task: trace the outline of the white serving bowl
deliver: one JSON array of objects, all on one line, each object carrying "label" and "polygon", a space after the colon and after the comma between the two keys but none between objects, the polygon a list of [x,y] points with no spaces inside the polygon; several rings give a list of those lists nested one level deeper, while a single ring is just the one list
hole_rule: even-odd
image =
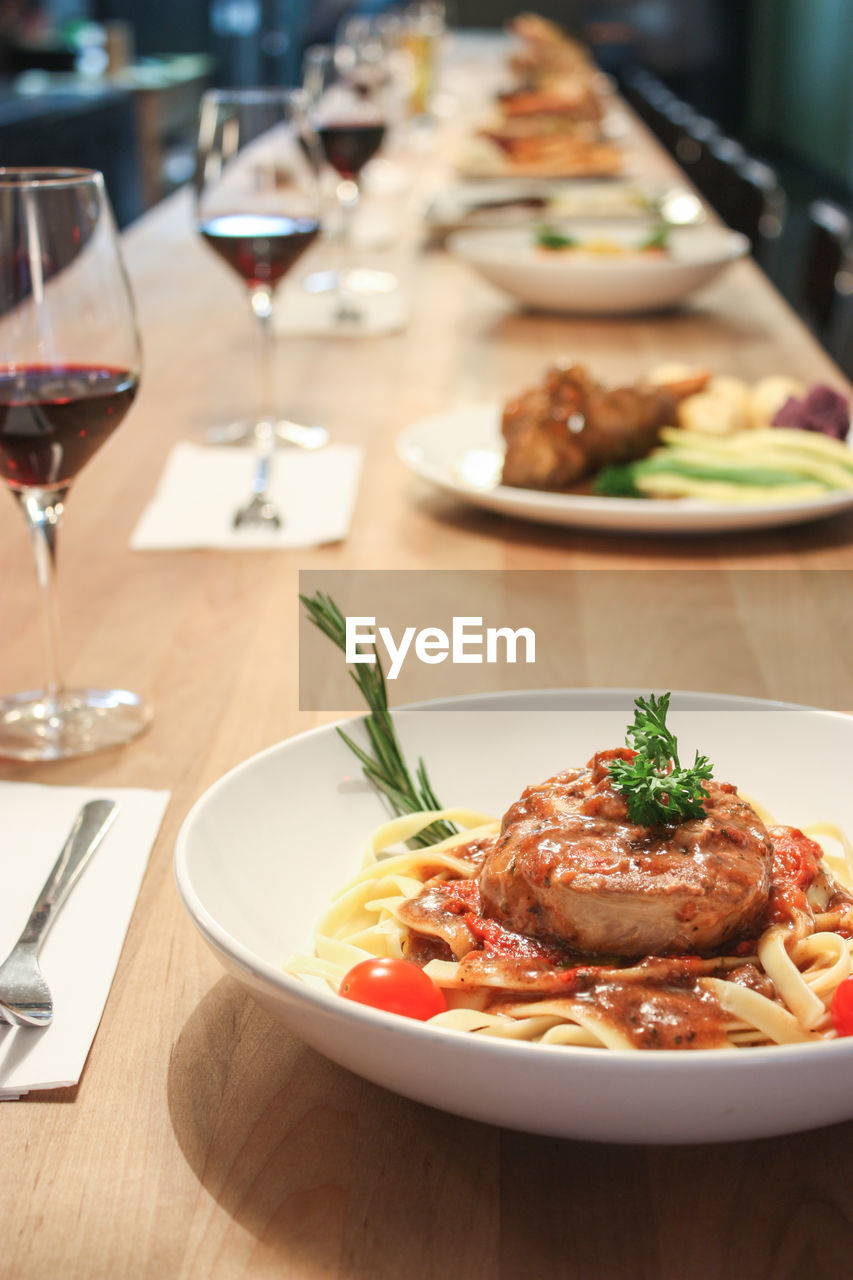
[{"label": "white serving bowl", "polygon": [[[552,1136],[622,1142],[710,1142],[786,1133],[853,1117],[853,1038],[828,1043],[731,1050],[625,1052],[502,1041],[451,1031],[371,1009],[311,987],[281,970],[289,955],[311,951],[313,925],[335,891],[360,867],[366,834],[386,813],[331,725],[286,741],[243,763],[212,786],[196,803],[179,832],[175,857],[177,887],[190,916],[225,968],[273,1016],[326,1056],[375,1082],[408,1097],[470,1118]],[[394,719],[409,759],[422,754],[442,800],[500,814],[527,784],[588,759],[596,748],[620,744],[632,715],[634,692],[601,690],[502,694],[397,710]],[[853,830],[853,801],[847,777],[853,749],[853,718],[822,711],[710,695],[676,694],[669,719],[687,755],[697,747],[717,764],[717,776],[735,782],[774,811],[779,821],[800,824],[828,817]]]},{"label": "white serving bowl", "polygon": [[[577,250],[546,250],[537,245],[530,227],[462,232],[448,238],[447,249],[498,288],[532,308],[566,313],[627,314],[673,307],[718,275],[727,265],[749,253],[749,241],[743,234],[713,224],[671,229],[666,253],[601,254]],[[560,228],[582,243],[604,238],[629,248],[635,248],[643,235],[636,222],[620,225],[578,222]]]}]

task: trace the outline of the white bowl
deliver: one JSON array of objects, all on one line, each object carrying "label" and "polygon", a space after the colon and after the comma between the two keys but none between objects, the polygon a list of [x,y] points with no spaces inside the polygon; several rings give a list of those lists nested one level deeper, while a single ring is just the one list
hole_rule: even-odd
[{"label": "white bowl", "polygon": [[[740,233],[713,224],[671,230],[666,254],[648,253],[603,254],[574,250],[545,250],[537,245],[530,227],[464,232],[449,237],[447,249],[494,285],[529,306],[544,310],[571,313],[625,314],[671,308],[719,274],[727,265],[749,253],[749,239]],[[633,249],[642,235],[635,222],[619,226],[597,223],[566,224],[565,230],[581,242],[605,238]]]},{"label": "white bowl", "polygon": [[[325,1055],[371,1080],[410,1098],[478,1120],[553,1136],[623,1142],[709,1142],[792,1132],[853,1117],[853,1038],[823,1044],[683,1052],[624,1052],[500,1041],[427,1026],[317,991],[281,970],[290,954],[311,951],[313,925],[334,891],[360,867],[364,838],[385,812],[331,725],[288,740],[243,763],[212,786],[193,807],[179,834],[174,862],[179,891],[190,916],[226,969],[275,1017]],[[526,784],[588,759],[594,749],[623,742],[635,695],[627,691],[554,691],[477,697],[394,711],[399,734],[410,759],[422,753],[442,800],[501,814]],[[802,824],[828,817],[853,831],[853,803],[847,771],[853,751],[853,717],[747,699],[684,694],[673,696],[671,722],[688,755],[697,747],[715,762],[718,774],[767,804],[782,822]]]}]

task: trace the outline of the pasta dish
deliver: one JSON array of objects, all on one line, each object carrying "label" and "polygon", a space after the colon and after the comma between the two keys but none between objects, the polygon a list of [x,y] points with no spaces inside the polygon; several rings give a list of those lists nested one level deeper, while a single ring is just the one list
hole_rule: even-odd
[{"label": "pasta dish", "polygon": [[[316,957],[291,960],[288,971],[325,980],[334,991],[389,1008],[349,987],[349,975],[375,956],[420,970],[439,992],[429,1024],[487,1036],[618,1049],[696,1049],[810,1042],[853,1033],[853,849],[843,832],[827,823],[804,830],[776,824],[728,783],[714,781],[704,756],[683,769],[661,715],[649,728],[628,730],[639,747],[598,751],[588,763],[527,788],[498,822],[465,810],[440,810],[397,817],[372,832],[364,867],[339,894],[316,926]],[[426,829],[440,832],[447,821],[462,829],[415,850],[399,847]]]}]

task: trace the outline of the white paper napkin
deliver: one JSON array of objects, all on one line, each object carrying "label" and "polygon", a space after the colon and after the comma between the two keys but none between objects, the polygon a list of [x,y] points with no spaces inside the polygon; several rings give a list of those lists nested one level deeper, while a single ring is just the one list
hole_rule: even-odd
[{"label": "white paper napkin", "polygon": [[95,789],[0,782],[3,837],[0,849],[0,963],[14,946],[83,803],[95,798],[113,799],[118,805],[117,816],[55,919],[41,949],[39,963],[54,1000],[54,1018],[48,1027],[40,1029],[0,1025],[0,1100],[11,1100],[29,1091],[77,1084],[103,1012],[147,862],[169,798],[169,792],[116,788]]},{"label": "white paper napkin", "polygon": [[349,530],[363,458],[362,448],[335,443],[313,452],[281,447],[274,455],[268,492],[283,516],[282,527],[264,526],[233,527],[233,513],[249,499],[255,463],[252,448],[209,448],[182,441],[173,448],[152,501],[143,512],[130,541],[135,551],[196,548],[245,549],[293,548],[319,545],[344,540]]},{"label": "white paper napkin", "polygon": [[[322,335],[352,338],[371,337],[398,332],[408,325],[411,313],[408,295],[402,288],[395,288],[387,292],[360,292],[355,294],[360,319],[340,321],[335,317],[339,306],[339,296],[333,289],[312,293],[300,282],[283,289],[276,299],[273,326],[275,334],[280,337]],[[356,282],[372,273],[364,269],[353,273]],[[331,284],[335,273],[330,270],[316,275],[325,275]]]}]

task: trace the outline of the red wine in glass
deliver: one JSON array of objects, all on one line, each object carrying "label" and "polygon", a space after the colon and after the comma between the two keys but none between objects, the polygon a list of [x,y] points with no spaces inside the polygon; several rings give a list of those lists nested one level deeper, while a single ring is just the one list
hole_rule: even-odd
[{"label": "red wine in glass", "polygon": [[319,220],[307,217],[297,218],[257,214],[226,214],[202,219],[197,226],[200,234],[223,259],[252,288],[260,286],[274,287],[307,249],[317,236],[320,228]]},{"label": "red wine in glass", "polygon": [[129,690],[67,685],[62,676],[56,591],[56,547],[67,497],[78,472],[123,420],[135,397],[139,381],[140,355],[135,313],[102,174],[95,170],[58,168],[0,169],[0,318],[4,334],[0,349],[0,476],[21,511],[31,538],[41,606],[46,661],[43,686],[0,697],[0,757],[33,761],[59,760],[125,744],[149,726],[151,713],[143,700]]},{"label": "red wine in glass", "polygon": [[356,178],[367,163],[379,150],[384,140],[386,126],[382,123],[336,122],[318,124],[317,133],[327,161],[342,177],[350,180]]},{"label": "red wine in glass", "polygon": [[195,200],[195,228],[216,256],[243,282],[259,337],[258,384],[258,415],[250,423],[238,422],[209,430],[208,439],[218,444],[251,444],[266,457],[270,435],[296,447],[318,448],[329,439],[325,428],[304,427],[279,417],[275,401],[275,365],[273,299],[276,288],[320,234],[321,195],[318,179],[318,143],[307,117],[302,93],[273,87],[209,90],[203,96],[199,122]]},{"label": "red wine in glass", "polygon": [[133,402],[138,386],[138,374],[104,365],[67,364],[0,366],[0,475],[13,490],[61,488],[69,483],[120,423]]}]

